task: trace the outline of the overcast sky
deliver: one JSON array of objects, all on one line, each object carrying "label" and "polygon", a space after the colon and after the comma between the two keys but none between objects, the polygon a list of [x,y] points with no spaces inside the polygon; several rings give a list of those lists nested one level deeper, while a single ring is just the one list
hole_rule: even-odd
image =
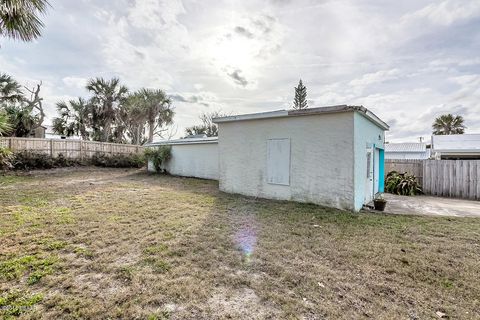
[{"label": "overcast sky", "polygon": [[52,6],[44,20],[46,25],[41,38],[34,42],[24,43],[0,39],[0,71],[9,73],[23,83],[32,85],[39,80],[43,81],[43,93],[50,120],[55,114],[55,102],[89,94],[84,88],[87,78],[117,76],[132,90],[142,87],[161,88],[173,97],[179,136],[183,135],[184,127],[197,123],[199,114],[220,109],[229,113],[248,113],[290,108],[299,77],[305,82],[310,107],[341,104],[362,105],[370,109],[390,125],[387,141],[417,141],[420,136],[430,139],[432,119],[445,112],[457,113],[466,117],[467,133],[480,133],[480,0],[408,0],[396,1],[374,0],[244,0],[240,1],[172,0],[51,0]]}]

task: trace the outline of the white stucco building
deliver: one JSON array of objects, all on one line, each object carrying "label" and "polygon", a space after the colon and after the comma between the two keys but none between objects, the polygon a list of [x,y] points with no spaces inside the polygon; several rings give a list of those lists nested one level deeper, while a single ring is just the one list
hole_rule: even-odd
[{"label": "white stucco building", "polygon": [[[217,137],[213,137],[209,138],[197,138],[170,140],[155,142],[148,145],[149,147],[153,147],[163,145],[168,145],[172,147],[171,152],[171,158],[164,167],[169,173],[175,175],[208,179],[218,180],[218,160],[219,156],[218,149],[218,141]],[[153,164],[149,161],[148,166],[148,171],[155,171]]]},{"label": "white stucco building", "polygon": [[[214,178],[215,163],[220,189],[225,192],[234,193],[257,197],[307,202],[344,209],[356,211],[360,210],[364,204],[369,203],[377,192],[383,191],[384,159],[384,132],[390,127],[375,115],[362,106],[338,106],[300,110],[282,110],[270,112],[223,117],[214,119],[219,127],[219,138],[204,144],[187,141],[178,145],[179,140],[168,142],[172,147],[172,157],[167,169],[170,173],[205,178]],[[198,151],[200,147],[211,144],[208,156]],[[208,168],[212,174],[200,174],[198,168]],[[216,162],[210,154],[218,147]]]}]

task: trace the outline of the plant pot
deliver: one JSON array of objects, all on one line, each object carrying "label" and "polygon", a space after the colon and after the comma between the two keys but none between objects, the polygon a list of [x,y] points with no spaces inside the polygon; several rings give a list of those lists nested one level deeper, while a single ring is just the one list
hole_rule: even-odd
[{"label": "plant pot", "polygon": [[375,210],[382,211],[384,211],[387,203],[387,201],[383,200],[374,200],[374,206]]}]

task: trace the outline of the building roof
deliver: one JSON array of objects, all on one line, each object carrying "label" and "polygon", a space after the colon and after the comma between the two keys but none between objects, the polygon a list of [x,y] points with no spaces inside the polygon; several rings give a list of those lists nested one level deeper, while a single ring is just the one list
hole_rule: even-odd
[{"label": "building roof", "polygon": [[373,113],[364,107],[363,106],[359,106],[338,105],[336,106],[310,108],[299,110],[280,110],[267,112],[247,114],[230,116],[214,118],[212,122],[219,123],[249,120],[265,119],[285,117],[325,114],[329,114],[356,111],[375,124],[385,130],[389,129],[388,125]]},{"label": "building roof", "polygon": [[389,143],[385,144],[385,152],[400,152],[417,153],[422,153],[426,152],[426,148],[427,144],[425,143]]},{"label": "building roof", "polygon": [[199,138],[189,138],[170,140],[163,140],[145,144],[146,147],[158,146],[163,145],[175,145],[196,144],[203,144],[214,143],[218,143],[218,137],[203,137]]},{"label": "building roof", "polygon": [[434,152],[476,152],[480,153],[480,134],[460,134],[456,135],[432,135],[432,148]]}]

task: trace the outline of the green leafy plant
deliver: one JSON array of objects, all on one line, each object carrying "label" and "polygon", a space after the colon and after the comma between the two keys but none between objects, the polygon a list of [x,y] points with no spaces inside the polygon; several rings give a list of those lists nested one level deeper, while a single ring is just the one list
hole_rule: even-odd
[{"label": "green leafy plant", "polygon": [[9,116],[2,110],[0,110],[0,136],[4,135],[8,133],[12,130],[12,126],[10,122]]},{"label": "green leafy plant", "polygon": [[145,156],[149,162],[151,160],[155,169],[158,173],[164,172],[166,171],[160,167],[167,162],[171,157],[171,146],[161,146],[153,148],[149,148],[145,150]]},{"label": "green leafy plant", "polygon": [[408,173],[399,173],[395,171],[392,171],[387,174],[385,181],[385,190],[390,193],[394,194],[412,196],[423,193],[421,187],[418,182],[417,178],[413,175],[409,175]]},{"label": "green leafy plant", "polygon": [[14,156],[11,150],[7,148],[3,147],[0,147],[0,170],[4,170],[11,169],[13,166],[12,161],[13,163],[14,157]]}]

